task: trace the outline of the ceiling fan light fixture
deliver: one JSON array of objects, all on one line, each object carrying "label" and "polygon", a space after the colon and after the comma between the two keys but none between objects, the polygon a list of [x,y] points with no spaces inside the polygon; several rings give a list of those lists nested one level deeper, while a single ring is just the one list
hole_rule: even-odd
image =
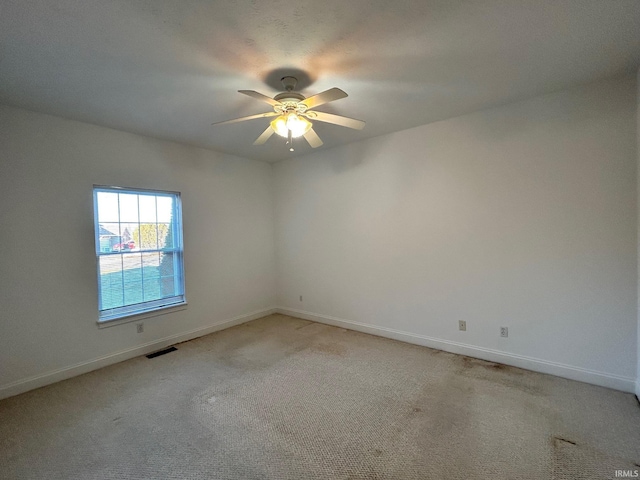
[{"label": "ceiling fan light fixture", "polygon": [[272,129],[279,135],[285,138],[288,138],[290,130],[292,138],[297,138],[302,136],[312,128],[311,122],[293,112],[292,112],[281,115],[271,122]]},{"label": "ceiling fan light fixture", "polygon": [[293,153],[293,138],[303,137],[312,148],[318,148],[324,144],[313,128],[313,122],[318,121],[360,130],[364,127],[365,122],[350,118],[324,112],[314,111],[316,107],[347,97],[345,92],[336,87],[308,97],[294,91],[297,84],[297,78],[288,76],[281,79],[286,91],[275,95],[273,98],[252,90],[238,90],[238,92],[270,105],[274,107],[272,111],[215,123],[211,125],[223,125],[261,118],[268,118],[273,119],[259,137],[254,141],[253,145],[264,145],[274,133],[288,140],[286,144]]}]

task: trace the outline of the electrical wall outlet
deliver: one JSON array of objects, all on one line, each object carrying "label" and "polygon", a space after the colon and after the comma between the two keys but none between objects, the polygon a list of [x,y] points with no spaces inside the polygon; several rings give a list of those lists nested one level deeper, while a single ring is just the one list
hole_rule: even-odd
[{"label": "electrical wall outlet", "polygon": [[508,327],[500,327],[500,336],[506,338],[508,337]]},{"label": "electrical wall outlet", "polygon": [[459,320],[459,330],[462,331],[466,331],[466,321],[462,320]]},{"label": "electrical wall outlet", "polygon": [[144,329],[144,324],[142,323],[137,323],[136,325],[136,329],[137,333],[143,333]]}]

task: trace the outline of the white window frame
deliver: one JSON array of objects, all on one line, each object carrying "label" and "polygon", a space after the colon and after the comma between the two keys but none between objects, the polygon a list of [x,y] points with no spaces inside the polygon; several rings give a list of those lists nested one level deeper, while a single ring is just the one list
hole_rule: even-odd
[{"label": "white window frame", "polygon": [[[109,322],[120,323],[124,320],[134,321],[137,316],[174,308],[186,304],[184,268],[183,227],[182,218],[182,206],[180,192],[121,187],[115,186],[93,185],[94,207],[94,233],[96,261],[98,296],[98,323],[103,325]],[[100,258],[106,256],[122,255],[122,252],[107,252],[101,251],[100,238],[100,223],[98,213],[98,192],[158,196],[173,196],[173,209],[171,222],[173,246],[153,249],[137,250],[141,253],[159,252],[172,254],[174,264],[173,268],[174,282],[174,295],[165,298],[111,308],[102,309],[102,291],[100,269]]]}]

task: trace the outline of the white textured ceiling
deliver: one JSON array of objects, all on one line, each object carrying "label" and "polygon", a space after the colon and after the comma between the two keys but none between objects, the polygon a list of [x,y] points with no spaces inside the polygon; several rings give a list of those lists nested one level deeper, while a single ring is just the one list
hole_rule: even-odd
[{"label": "white textured ceiling", "polygon": [[272,96],[278,91],[278,78],[288,72],[302,71],[303,94],[310,95],[335,86],[345,90],[350,96],[317,109],[365,120],[368,124],[362,132],[316,122],[315,128],[325,143],[324,148],[396,131],[636,69],[640,63],[640,0],[297,0],[0,0],[0,102],[114,128],[214,149],[245,157],[272,161],[312,151],[302,139],[293,154],[287,151],[283,139],[274,135],[263,147],[251,144],[267,125],[266,119],[213,127],[210,123],[271,110],[269,106],[235,92],[240,89],[253,89]]}]

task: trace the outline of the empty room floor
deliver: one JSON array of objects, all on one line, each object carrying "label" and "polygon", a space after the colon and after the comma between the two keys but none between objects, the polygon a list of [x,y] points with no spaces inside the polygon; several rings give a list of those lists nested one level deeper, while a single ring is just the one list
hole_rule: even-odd
[{"label": "empty room floor", "polygon": [[152,359],[140,357],[40,389],[0,401],[0,477],[11,479],[296,479],[569,479],[616,478],[616,470],[640,470],[640,407],[634,395],[276,314],[178,345],[178,350]]}]

